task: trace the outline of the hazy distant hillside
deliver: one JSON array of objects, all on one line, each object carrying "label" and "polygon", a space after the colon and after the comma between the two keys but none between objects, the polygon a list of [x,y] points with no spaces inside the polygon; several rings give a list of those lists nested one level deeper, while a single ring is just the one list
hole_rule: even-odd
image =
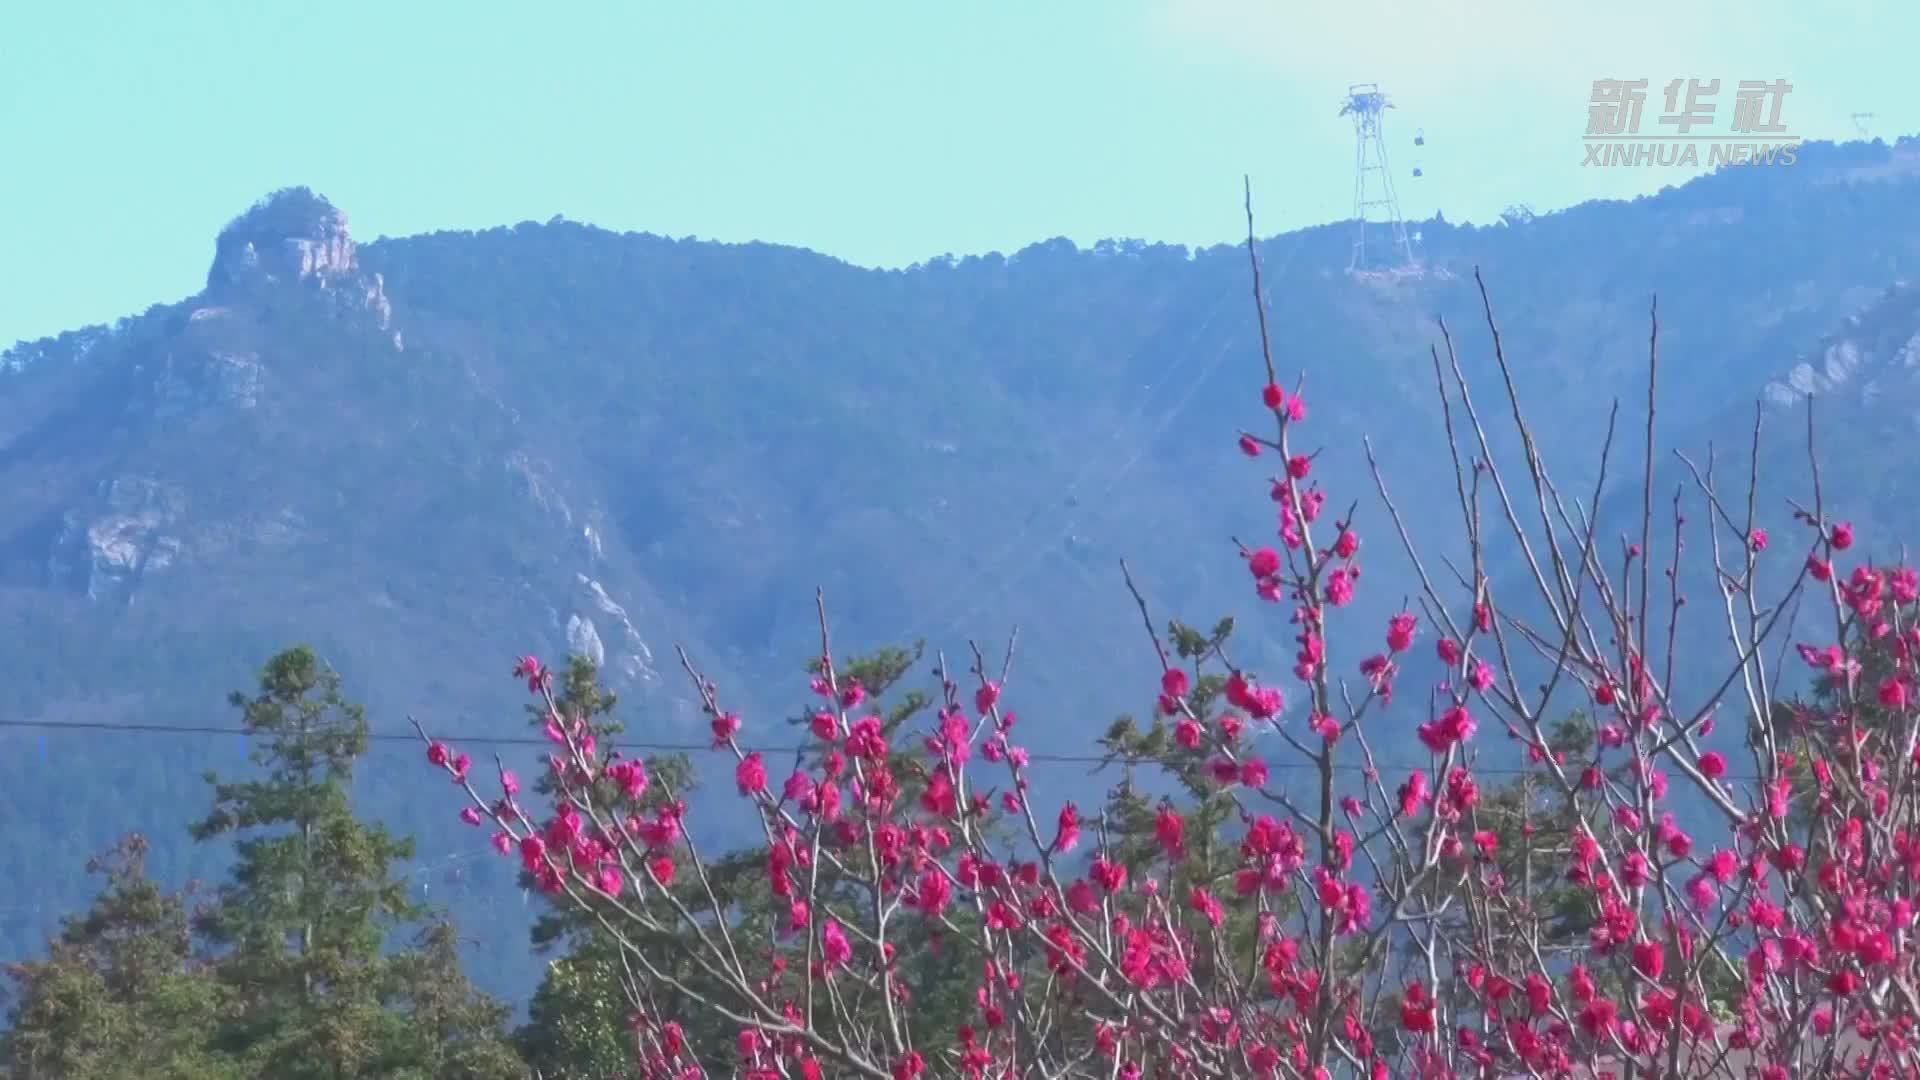
[{"label": "hazy distant hillside", "polygon": [[[267,202],[220,236],[206,292],[117,323],[18,346],[0,358],[0,621],[10,645],[0,662],[18,720],[231,725],[221,700],[281,644],[310,639],[369,703],[376,730],[401,732],[409,709],[447,729],[522,735],[521,700],[505,675],[515,653],[589,652],[606,664],[630,729],[659,742],[698,737],[673,646],[682,642],[776,743],[806,686],[793,676],[817,645],[812,590],[824,586],[840,645],[858,649],[925,638],[957,660],[968,636],[1022,635],[1011,692],[1034,750],[1078,750],[1118,712],[1151,700],[1150,652],[1116,569],[1127,556],[1160,617],[1242,615],[1241,663],[1278,666],[1292,649],[1282,612],[1259,612],[1228,540],[1272,531],[1263,466],[1237,454],[1233,433],[1256,414],[1261,376],[1244,248],[1044,242],[1015,253],[874,272],[801,250],[620,235],[565,221],[354,244],[343,217],[316,197]],[[1568,484],[1584,486],[1608,397],[1638,393],[1650,293],[1662,297],[1668,430],[1704,432],[1920,263],[1920,191],[1910,148],[1809,146],[1796,167],[1729,172],[1632,203],[1590,204],[1512,227],[1420,226],[1441,275],[1397,286],[1361,285],[1344,276],[1349,232],[1333,225],[1262,242],[1281,368],[1303,373],[1333,506],[1359,499],[1371,573],[1350,620],[1370,641],[1406,591],[1358,444],[1371,433],[1405,512],[1443,537],[1454,534],[1427,353],[1435,313],[1449,318],[1472,374],[1490,371],[1470,268],[1483,267],[1536,421]],[[209,734],[48,733],[0,732],[0,874],[19,884],[0,914],[0,952],[20,954],[82,893],[85,854],[125,828],[153,832],[163,873],[208,873],[179,827],[205,804],[199,769],[237,767],[240,748]],[[479,851],[409,744],[390,742],[359,785],[369,806],[434,851]],[[475,934],[524,932],[510,868],[482,857],[420,875]],[[524,995],[534,969],[518,949],[494,952],[478,974],[504,993]],[[1883,456],[1875,493],[1907,476]],[[1062,767],[1061,792],[1102,783]]]}]

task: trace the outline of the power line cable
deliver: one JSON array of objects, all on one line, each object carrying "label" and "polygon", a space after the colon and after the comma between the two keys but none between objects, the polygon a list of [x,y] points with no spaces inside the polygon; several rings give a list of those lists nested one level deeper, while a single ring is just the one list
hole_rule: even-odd
[{"label": "power line cable", "polygon": [[[103,731],[176,735],[237,736],[259,735],[240,728],[208,725],[150,724],[98,721],[38,721],[0,720],[0,729]],[[433,737],[447,745],[550,746],[552,742],[544,737],[492,735],[471,732],[441,733]],[[665,753],[705,753],[732,756],[732,750],[707,743],[622,740],[619,744],[626,749]],[[1047,764],[1125,764],[1129,759],[1119,754],[1077,754],[1029,752],[1028,761]],[[758,752],[767,757],[801,754],[820,749],[820,744],[753,747],[742,747],[746,753]],[[369,731],[370,742],[419,742],[419,735],[409,732]],[[1480,766],[1470,770],[1477,775],[1528,775],[1539,770],[1511,767]],[[1305,770],[1317,769],[1319,764],[1309,761],[1266,761],[1270,769]],[[1381,771],[1430,767],[1424,764],[1381,762],[1376,767]],[[1335,771],[1364,772],[1367,767],[1354,763],[1334,763]],[[1757,776],[1727,773],[1726,780],[1755,782]]]}]

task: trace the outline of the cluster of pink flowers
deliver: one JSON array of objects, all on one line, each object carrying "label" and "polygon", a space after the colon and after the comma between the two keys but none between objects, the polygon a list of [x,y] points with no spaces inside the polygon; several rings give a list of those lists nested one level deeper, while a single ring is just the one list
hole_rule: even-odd
[{"label": "cluster of pink flowers", "polygon": [[[805,750],[783,778],[743,738],[748,726],[700,681],[715,749],[732,757],[734,789],[755,808],[765,835],[763,885],[776,913],[767,944],[735,942],[713,892],[681,880],[706,873],[685,829],[686,805],[656,790],[643,761],[599,748],[585,718],[565,715],[547,668],[528,656],[513,671],[546,706],[551,815],[530,816],[508,771],[494,800],[474,789],[468,757],[430,740],[426,756],[470,794],[463,819],[496,827],[494,842],[561,902],[679,935],[730,993],[728,1015],[745,1017],[730,1064],[745,1076],[893,1075],[1332,1076],[1566,1075],[1574,1068],[1785,1077],[1823,1060],[1850,1076],[1910,1075],[1920,1063],[1920,956],[1914,924],[1920,880],[1920,717],[1915,710],[1920,578],[1910,567],[1834,566],[1858,541],[1851,526],[1802,517],[1812,533],[1803,573],[1833,598],[1837,640],[1798,646],[1829,703],[1785,707],[1759,677],[1760,608],[1746,609],[1769,534],[1748,522],[1732,534],[1743,565],[1715,569],[1741,656],[1735,674],[1762,712],[1749,736],[1753,776],[1737,776],[1723,749],[1706,749],[1714,710],[1680,711],[1625,591],[1596,601],[1612,624],[1596,633],[1565,611],[1552,635],[1508,630],[1482,575],[1457,611],[1428,589],[1423,614],[1445,675],[1423,716],[1388,711],[1424,617],[1396,611],[1350,695],[1328,647],[1328,617],[1356,601],[1361,541],[1350,521],[1335,522],[1324,548],[1313,541],[1325,502],[1312,455],[1291,448],[1305,400],[1270,381],[1260,394],[1277,436],[1240,438],[1247,455],[1277,454],[1282,475],[1268,479],[1277,545],[1242,550],[1256,596],[1291,613],[1294,694],[1209,652],[1217,673],[1163,661],[1150,692],[1169,737],[1157,754],[1170,776],[1211,782],[1201,796],[1239,810],[1225,857],[1191,826],[1195,810],[1168,796],[1143,826],[1038,794],[998,677],[978,665],[966,690],[947,675],[929,728],[892,739],[872,693],[821,655]],[[906,937],[951,950],[978,971],[972,1016],[932,1061],[913,1035],[911,991],[896,962]],[[1499,664],[1523,638],[1593,703],[1585,741],[1558,742]],[[724,1055],[635,1003],[636,1058],[648,1075],[693,1076]],[[1529,784],[1496,811],[1479,778],[1483,726],[1518,744]],[[1388,743],[1426,755],[1391,791],[1374,747]],[[1536,900],[1551,885],[1580,913],[1575,931]],[[1314,791],[1277,784],[1277,748]],[[852,905],[822,880],[860,882],[870,901]],[[1709,817],[1682,828],[1676,787]],[[1858,1041],[1820,1058],[1811,1039]],[[1540,575],[1574,573],[1565,557]]]}]

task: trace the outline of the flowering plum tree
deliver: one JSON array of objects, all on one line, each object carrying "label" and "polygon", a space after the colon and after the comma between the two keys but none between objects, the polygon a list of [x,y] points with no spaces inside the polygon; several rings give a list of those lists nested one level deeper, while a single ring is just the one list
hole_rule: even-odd
[{"label": "flowering plum tree", "polygon": [[[1592,499],[1571,507],[1540,461],[1485,294],[1479,289],[1524,467],[1503,474],[1444,322],[1432,362],[1469,559],[1442,578],[1374,468],[1377,498],[1417,577],[1417,602],[1388,619],[1373,655],[1337,662],[1328,633],[1361,584],[1355,515],[1333,520],[1309,450],[1303,384],[1282,387],[1269,343],[1249,201],[1248,246],[1264,366],[1260,425],[1238,435],[1244,454],[1283,465],[1265,488],[1278,510],[1275,543],[1239,546],[1251,589],[1284,612],[1298,649],[1290,672],[1257,672],[1235,662],[1230,621],[1209,632],[1155,621],[1135,588],[1156,669],[1138,677],[1159,702],[1151,728],[1117,724],[1103,742],[1118,761],[1165,770],[1161,795],[1122,783],[1099,808],[1053,803],[1037,792],[1008,691],[1011,657],[938,663],[939,693],[924,708],[880,710],[872,683],[836,656],[823,601],[808,746],[789,763],[749,748],[750,723],[681,655],[766,844],[751,858],[709,858],[695,845],[673,785],[606,744],[580,700],[532,656],[517,665],[553,747],[541,798],[531,801],[503,768],[497,795],[482,794],[466,754],[419,734],[471,803],[464,811],[563,908],[596,925],[623,966],[635,1075],[860,1076],[1685,1076],[1912,1075],[1920,1066],[1914,897],[1920,870],[1920,715],[1914,668],[1920,575],[1855,561],[1856,536],[1815,497],[1780,538],[1804,564],[1775,598],[1757,596],[1770,552],[1752,477],[1736,498],[1689,460],[1716,597],[1731,648],[1723,671],[1679,650],[1681,515],[1675,500],[1668,565],[1652,567],[1656,311],[1649,340],[1648,413],[1639,533],[1605,548],[1592,511],[1613,459],[1612,418]],[[1787,700],[1765,651],[1802,597],[1830,606],[1832,621],[1797,650],[1818,680],[1806,700]],[[1395,685],[1414,650],[1430,650],[1447,672],[1419,713],[1395,704]],[[929,1009],[908,958],[932,955],[971,991],[959,1004]],[[1486,560],[1495,547],[1518,552],[1526,595],[1498,596]],[[1417,742],[1426,764],[1388,772],[1375,746]],[[1519,779],[1490,786],[1494,744],[1520,747]],[[1583,699],[1578,715],[1550,712],[1556,691]],[[1306,772],[1306,786],[1275,781],[1281,765]],[[1711,738],[1738,711],[1746,730]]]}]

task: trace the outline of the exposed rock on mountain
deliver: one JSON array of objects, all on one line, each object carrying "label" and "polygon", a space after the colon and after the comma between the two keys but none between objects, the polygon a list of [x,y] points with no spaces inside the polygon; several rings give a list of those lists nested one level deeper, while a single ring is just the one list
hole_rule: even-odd
[{"label": "exposed rock on mountain", "polygon": [[[1781,407],[1795,406],[1808,395],[1825,396],[1850,388],[1864,405],[1890,390],[1911,390],[1920,384],[1920,290],[1906,282],[1898,282],[1869,308],[1848,317],[1844,325],[1823,341],[1814,355],[1797,363],[1784,378],[1768,383],[1764,392],[1768,402]],[[1915,423],[1920,426],[1920,414],[1915,414]]]},{"label": "exposed rock on mountain", "polygon": [[208,291],[214,293],[259,279],[303,281],[312,276],[324,287],[330,279],[348,277],[358,272],[357,246],[349,234],[346,214],[306,188],[291,188],[270,195],[229,224],[216,239],[216,254],[208,276]]},{"label": "exposed rock on mountain", "polygon": [[[588,656],[618,679],[635,680],[651,685],[659,683],[660,676],[653,666],[655,657],[624,607],[613,600],[601,583],[579,573],[577,577],[595,614],[575,613],[569,617],[567,633],[574,652]],[[593,620],[599,617],[615,635],[616,646],[610,654]]]},{"label": "exposed rock on mountain", "polygon": [[[383,331],[389,327],[392,312],[381,274],[363,272],[358,257],[358,247],[349,232],[347,215],[307,188],[290,188],[271,194],[228,225],[216,239],[216,253],[208,274],[207,296],[222,298],[244,290],[282,283],[310,283],[317,288],[336,292],[339,297],[372,313]],[[194,319],[217,314],[221,309],[206,307],[195,312]]]},{"label": "exposed rock on mountain", "polygon": [[76,507],[63,515],[63,526],[53,542],[47,571],[50,584],[80,589],[89,600],[131,601],[134,588],[142,577],[167,570],[181,552],[181,538],[167,531],[178,523],[186,504],[183,493],[146,477],[122,476],[106,482],[99,497],[91,507]]}]

